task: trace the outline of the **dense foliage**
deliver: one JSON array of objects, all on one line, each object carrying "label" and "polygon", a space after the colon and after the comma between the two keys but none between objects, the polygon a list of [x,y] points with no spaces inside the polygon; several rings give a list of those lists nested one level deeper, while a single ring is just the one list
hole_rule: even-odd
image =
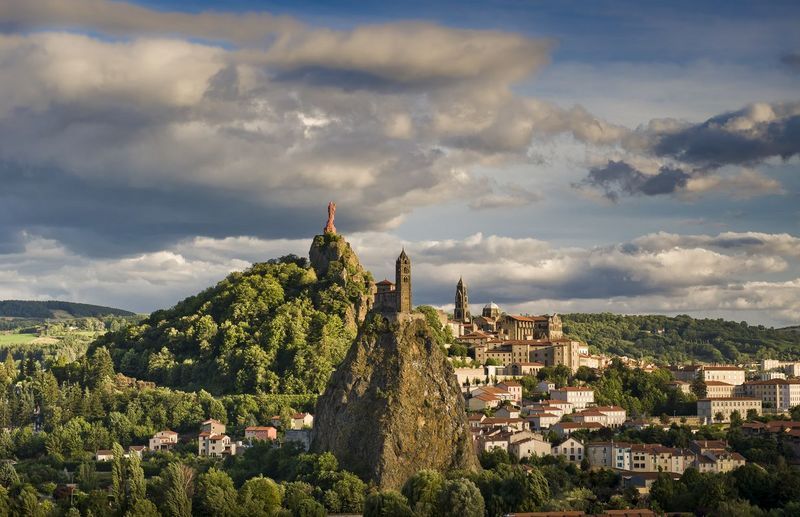
[{"label": "dense foliage", "polygon": [[567,314],[562,316],[565,333],[588,343],[594,351],[637,358],[648,357],[663,363],[681,363],[691,361],[736,363],[741,361],[766,358],[783,359],[800,359],[800,333],[749,325],[745,322],[738,323],[719,319],[697,319],[684,315],[672,317],[654,315],[634,316],[604,313],[600,314]]},{"label": "dense foliage", "polygon": [[135,316],[133,312],[114,308],[80,303],[59,301],[34,301],[12,300],[0,300],[0,317],[9,318],[37,319],[98,317],[111,315],[118,316]]},{"label": "dense foliage", "polygon": [[341,361],[355,336],[355,326],[349,322],[354,302],[367,291],[361,266],[332,261],[324,278],[320,278],[304,259],[291,256],[265,263],[256,264],[246,271],[233,273],[215,286],[184,300],[171,309],[157,311],[139,325],[131,326],[120,332],[106,334],[94,345],[108,347],[117,369],[126,375],[189,391],[205,389],[213,393],[290,394],[321,393],[334,367]]}]

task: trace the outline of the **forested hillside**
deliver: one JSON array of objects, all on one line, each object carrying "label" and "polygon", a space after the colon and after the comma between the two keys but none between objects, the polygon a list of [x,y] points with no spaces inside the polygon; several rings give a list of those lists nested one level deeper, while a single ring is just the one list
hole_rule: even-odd
[{"label": "forested hillside", "polygon": [[800,359],[800,333],[790,332],[717,319],[697,319],[684,315],[672,317],[654,315],[632,316],[604,313],[600,314],[567,314],[562,316],[565,333],[586,342],[600,352],[633,357],[649,357],[662,362],[679,363],[693,360],[707,362],[735,362],[765,358],[786,359]]},{"label": "forested hillside", "polygon": [[311,252],[313,268],[306,259],[290,256],[254,265],[246,271],[233,273],[215,286],[182,301],[169,310],[157,311],[141,323],[101,337],[92,347],[106,346],[110,352],[117,370],[126,375],[189,391],[204,389],[217,394],[237,393],[260,394],[317,394],[322,392],[334,367],[341,361],[355,336],[357,319],[364,313],[365,297],[371,296],[371,277],[361,266],[349,245],[338,235],[326,235],[315,238]]},{"label": "forested hillside", "polygon": [[47,319],[79,318],[109,316],[136,316],[133,312],[114,308],[80,303],[60,301],[36,301],[14,300],[0,301],[0,318]]}]

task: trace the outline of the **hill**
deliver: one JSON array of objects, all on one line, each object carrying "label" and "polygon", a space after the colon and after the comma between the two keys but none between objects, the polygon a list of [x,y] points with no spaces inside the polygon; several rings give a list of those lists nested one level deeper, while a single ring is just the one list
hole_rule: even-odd
[{"label": "hill", "polygon": [[13,300],[0,301],[0,318],[17,318],[34,320],[59,319],[111,316],[136,316],[133,312],[114,308],[88,304],[60,301],[35,301]]},{"label": "hill", "polygon": [[656,315],[634,316],[604,313],[600,314],[570,314],[562,315],[565,333],[588,343],[595,351],[633,357],[649,357],[657,361],[675,363],[691,361],[714,362],[738,362],[768,358],[791,360],[800,360],[800,332],[792,332],[718,319],[696,319],[686,315],[672,317]]},{"label": "hill", "polygon": [[203,389],[216,394],[244,393],[257,394],[318,394],[322,392],[335,366],[341,362],[356,335],[357,325],[364,318],[372,300],[372,277],[361,266],[350,246],[341,236],[327,234],[315,237],[310,250],[311,261],[292,255],[254,265],[246,271],[233,273],[213,287],[180,302],[171,309],[156,311],[137,325],[132,325],[121,331],[107,333],[93,344],[91,348],[108,347],[117,370],[126,375],[187,391]]}]

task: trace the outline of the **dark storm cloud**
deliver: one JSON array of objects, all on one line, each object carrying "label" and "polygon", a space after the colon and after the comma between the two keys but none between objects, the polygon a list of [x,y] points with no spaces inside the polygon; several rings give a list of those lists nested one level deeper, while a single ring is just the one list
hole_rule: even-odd
[{"label": "dark storm cloud", "polygon": [[682,170],[668,167],[662,167],[657,174],[651,175],[645,174],[623,161],[617,161],[609,160],[607,165],[590,169],[588,176],[580,185],[585,185],[601,189],[607,198],[616,201],[620,195],[644,195],[649,196],[670,194],[684,187],[691,176]]},{"label": "dark storm cloud", "polygon": [[707,167],[717,168],[727,165],[741,165],[754,164],[771,157],[789,158],[800,153],[800,104],[782,106],[755,105],[740,111],[723,114],[712,118],[703,123],[672,132],[656,134],[652,152],[657,155]]}]

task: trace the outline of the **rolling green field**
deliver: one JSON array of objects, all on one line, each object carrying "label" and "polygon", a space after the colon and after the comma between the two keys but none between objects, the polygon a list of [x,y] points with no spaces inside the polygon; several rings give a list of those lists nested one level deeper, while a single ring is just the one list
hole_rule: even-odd
[{"label": "rolling green field", "polygon": [[0,333],[0,345],[12,345],[27,344],[31,342],[38,337],[36,334],[24,334],[4,333]]}]

